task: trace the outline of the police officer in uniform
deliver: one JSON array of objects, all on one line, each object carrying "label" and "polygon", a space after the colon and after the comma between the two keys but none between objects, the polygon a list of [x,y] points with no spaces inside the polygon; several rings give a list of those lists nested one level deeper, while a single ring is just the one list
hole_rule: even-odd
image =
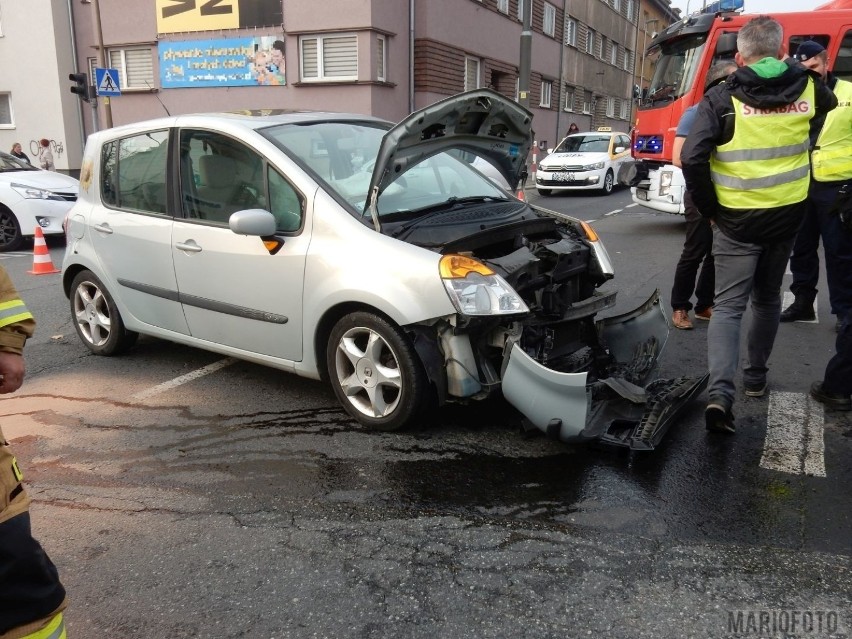
[{"label": "police officer in uniform", "polygon": [[780,288],[795,236],[806,210],[810,172],[809,158],[811,119],[836,107],[835,95],[797,62],[786,58],[782,26],[770,16],[759,16],[746,23],[738,33],[735,59],[739,67],[725,82],[705,93],[681,153],[684,177],[698,210],[714,222],[715,300],[708,331],[709,399],[705,412],[707,430],[734,433],[735,375],[739,366],[739,349],[742,317],[750,300],[753,315],[747,338],[748,363],[743,372],[745,395],[759,398],[767,391],[767,364],[778,328],[781,309]]},{"label": "police officer in uniform", "polygon": [[821,129],[812,136],[815,160],[812,164],[812,181],[809,194],[810,206],[796,239],[790,264],[793,279],[790,289],[795,297],[793,303],[781,313],[781,322],[811,321],[816,318],[814,307],[819,275],[818,248],[821,236],[825,255],[831,312],[836,315],[836,328],[840,329],[843,319],[852,309],[852,255],[848,233],[842,232],[838,216],[832,210],[837,191],[852,178],[852,143],[849,138],[852,125],[852,113],[848,107],[851,83],[836,78],[828,69],[828,56],[822,45],[814,41],[806,41],[799,45],[793,57],[822,77],[838,98],[839,106],[827,116]]},{"label": "police officer in uniform", "polygon": [[[66,635],[62,612],[66,605],[66,595],[55,567],[39,544],[31,535],[29,511],[30,499],[22,484],[23,475],[3,434],[0,430],[0,489],[2,493],[0,516],[0,639],[65,639]],[[25,340],[34,333],[35,321],[16,291],[6,271],[0,265],[0,379],[0,393],[12,393],[22,385],[26,367],[22,355]]]}]

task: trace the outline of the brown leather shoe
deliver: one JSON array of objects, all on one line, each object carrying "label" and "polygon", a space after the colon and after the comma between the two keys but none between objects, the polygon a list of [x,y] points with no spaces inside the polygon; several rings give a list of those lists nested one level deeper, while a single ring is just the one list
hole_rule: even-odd
[{"label": "brown leather shoe", "polygon": [[677,309],[673,311],[672,322],[675,328],[686,330],[692,329],[693,325],[689,317],[688,311],[684,309]]},{"label": "brown leather shoe", "polygon": [[704,320],[709,321],[712,316],[712,307],[708,307],[700,310],[696,309],[695,314],[694,313],[696,319]]}]

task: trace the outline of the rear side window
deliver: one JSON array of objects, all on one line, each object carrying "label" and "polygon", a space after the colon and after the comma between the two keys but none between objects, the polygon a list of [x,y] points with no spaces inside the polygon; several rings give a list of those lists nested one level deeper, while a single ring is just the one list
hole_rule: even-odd
[{"label": "rear side window", "polygon": [[833,68],[833,72],[840,78],[848,81],[852,81],[852,30],[847,30],[844,35],[843,39],[837,52],[836,58],[833,62],[829,59],[829,63]]},{"label": "rear side window", "polygon": [[168,130],[151,132],[110,142],[104,145],[101,156],[101,196],[104,203],[115,208],[163,215],[167,214],[166,181],[168,141]]}]

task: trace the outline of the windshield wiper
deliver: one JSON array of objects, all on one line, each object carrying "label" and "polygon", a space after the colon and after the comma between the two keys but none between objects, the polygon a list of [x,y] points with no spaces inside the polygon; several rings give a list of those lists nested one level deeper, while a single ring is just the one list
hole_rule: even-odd
[{"label": "windshield wiper", "polygon": [[398,237],[413,227],[427,220],[438,216],[449,211],[455,210],[459,206],[470,203],[479,202],[508,202],[509,198],[501,198],[493,196],[477,196],[457,197],[453,196],[443,202],[412,210],[406,213],[411,214],[417,214],[416,218],[394,230],[391,237]]}]

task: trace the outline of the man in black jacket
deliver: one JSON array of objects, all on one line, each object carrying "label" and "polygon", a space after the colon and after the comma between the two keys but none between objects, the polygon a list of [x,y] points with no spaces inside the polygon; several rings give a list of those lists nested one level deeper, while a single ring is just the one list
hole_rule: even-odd
[{"label": "man in black jacket", "polygon": [[731,433],[735,431],[732,409],[735,393],[734,377],[738,368],[741,319],[750,298],[753,317],[747,341],[748,361],[743,373],[745,395],[760,398],[767,388],[767,364],[778,328],[781,307],[780,288],[797,230],[805,213],[810,174],[808,152],[811,120],[833,109],[837,103],[833,93],[798,63],[786,58],[781,24],[766,15],[750,20],[738,33],[736,61],[740,68],[723,84],[706,92],[681,153],[685,182],[700,213],[713,221],[713,250],[716,274],[716,289],[713,313],[708,331],[709,401],[705,413],[707,429]]}]

